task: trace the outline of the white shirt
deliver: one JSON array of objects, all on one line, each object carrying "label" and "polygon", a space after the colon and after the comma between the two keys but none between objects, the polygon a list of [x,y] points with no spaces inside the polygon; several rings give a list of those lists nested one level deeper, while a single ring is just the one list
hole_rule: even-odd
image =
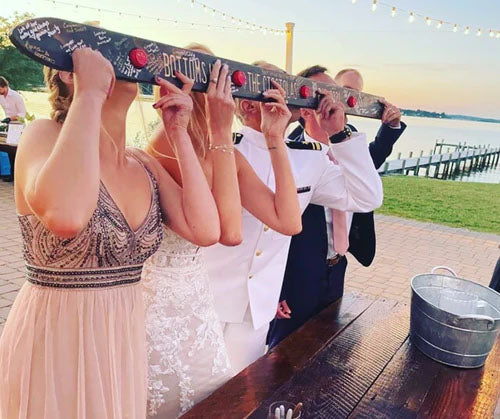
[{"label": "white shirt", "polygon": [[25,117],[26,111],[24,101],[20,94],[9,87],[6,96],[0,94],[0,105],[3,109],[6,117],[11,117],[16,116]]},{"label": "white shirt", "polygon": [[[250,305],[254,329],[258,329],[274,318],[279,298],[291,237],[273,231],[243,208],[243,241],[239,246],[227,247],[217,244],[204,249],[205,259],[209,273],[211,289],[214,295],[216,310],[222,322],[241,323],[248,305]],[[300,206],[303,212],[310,202],[323,206],[358,212],[368,212],[381,205],[383,196],[381,180],[375,169],[369,154],[364,134],[355,133],[347,142],[331,145],[339,164],[335,165],[329,160],[325,152],[320,149],[314,150],[287,149],[298,192]],[[261,180],[271,189],[275,190],[275,180],[269,153],[263,133],[244,126],[240,131],[243,137],[237,148],[247,159]]]}]

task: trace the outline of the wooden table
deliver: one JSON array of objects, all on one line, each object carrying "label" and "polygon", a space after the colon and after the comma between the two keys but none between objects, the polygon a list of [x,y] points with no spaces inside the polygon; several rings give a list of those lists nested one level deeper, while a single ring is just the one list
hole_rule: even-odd
[{"label": "wooden table", "polygon": [[183,418],[266,418],[269,404],[274,401],[285,400],[304,403],[302,418],[454,418],[485,418],[500,417],[500,338],[496,343],[484,367],[471,370],[460,369],[442,365],[428,358],[409,342],[409,305],[383,299],[377,300],[358,294],[347,294],[343,299],[324,310],[267,354],[254,363],[184,415]]}]

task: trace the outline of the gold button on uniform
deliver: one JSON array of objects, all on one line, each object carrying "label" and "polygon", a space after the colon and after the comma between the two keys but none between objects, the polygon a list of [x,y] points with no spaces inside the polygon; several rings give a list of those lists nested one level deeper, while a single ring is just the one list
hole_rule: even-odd
[{"label": "gold button on uniform", "polygon": [[261,250],[257,250],[256,252],[256,256],[260,256],[262,253],[262,251]]},{"label": "gold button on uniform", "polygon": [[249,275],[249,279],[252,279],[253,277],[253,275]]},{"label": "gold button on uniform", "polygon": [[270,229],[269,228],[266,224],[264,227],[264,231],[266,232]]}]

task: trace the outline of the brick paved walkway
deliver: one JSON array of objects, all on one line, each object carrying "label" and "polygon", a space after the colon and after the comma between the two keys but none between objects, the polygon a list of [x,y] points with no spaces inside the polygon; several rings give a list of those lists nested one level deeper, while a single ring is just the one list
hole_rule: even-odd
[{"label": "brick paved walkway", "polygon": [[[482,284],[488,284],[496,261],[500,254],[500,235],[471,232],[466,230],[386,216],[377,216],[377,256],[372,266],[365,268],[360,265],[351,257],[349,263],[346,282],[346,290],[357,290],[375,296],[383,296],[402,301],[408,301],[410,294],[409,281],[415,274],[429,272],[432,267],[439,265],[447,265],[453,268],[460,276],[477,281]],[[20,287],[24,281],[23,277],[22,244],[14,206],[12,185],[0,181],[0,334],[13,301]]]}]

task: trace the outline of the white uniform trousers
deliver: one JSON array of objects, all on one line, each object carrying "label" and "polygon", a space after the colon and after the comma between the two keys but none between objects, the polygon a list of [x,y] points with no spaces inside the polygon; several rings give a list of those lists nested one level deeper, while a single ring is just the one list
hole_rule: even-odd
[{"label": "white uniform trousers", "polygon": [[233,323],[221,322],[225,341],[233,374],[236,375],[259,358],[265,353],[266,339],[269,327],[269,323],[256,330],[254,329],[251,316],[250,306],[248,306],[242,323]]}]

